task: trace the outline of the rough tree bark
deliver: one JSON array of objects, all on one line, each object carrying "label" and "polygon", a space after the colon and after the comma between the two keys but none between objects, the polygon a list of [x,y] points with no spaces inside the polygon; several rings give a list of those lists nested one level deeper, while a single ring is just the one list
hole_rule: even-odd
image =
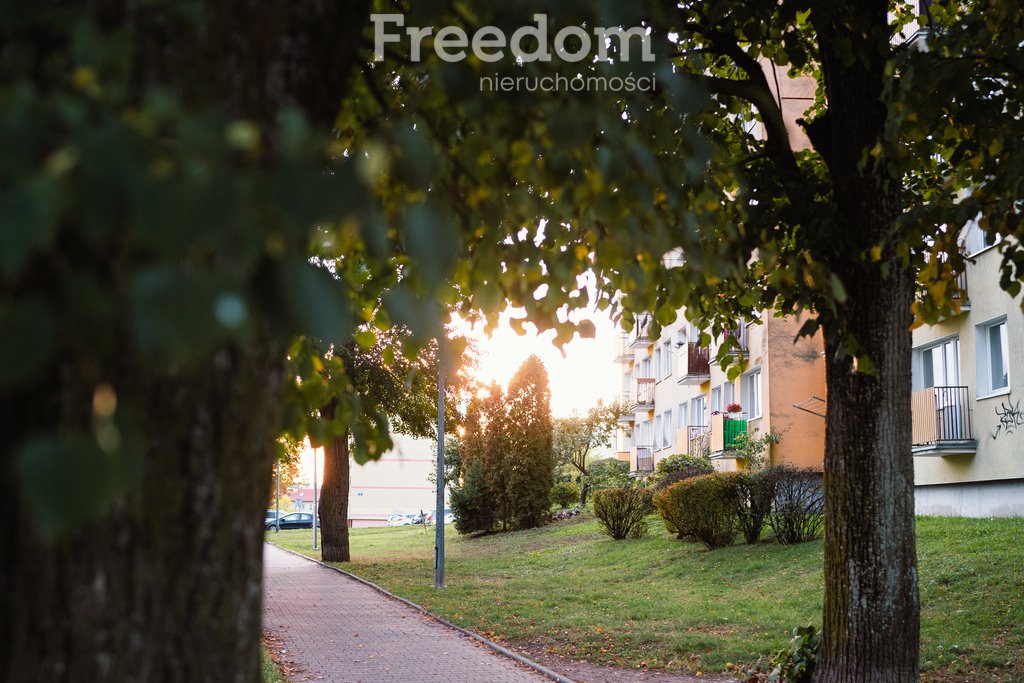
[{"label": "rough tree bark", "polygon": [[[334,562],[347,562],[351,560],[349,542],[348,511],[350,478],[349,435],[347,430],[342,434],[332,438],[324,445],[324,476],[318,506],[321,524],[322,560]],[[333,418],[335,407],[333,403],[321,410],[323,418],[328,420]]]},{"label": "rough tree bark", "polygon": [[[5,596],[0,681],[259,681],[259,650],[262,536],[259,523],[271,477],[274,435],[283,376],[283,348],[266,343],[256,350],[222,349],[211,362],[193,372],[127,382],[118,399],[134,407],[145,435],[139,489],[127,493],[107,519],[55,545],[37,541],[28,523],[5,525],[4,556],[0,580]],[[62,387],[57,413],[70,416],[86,414],[91,397],[72,381]],[[49,415],[32,410],[21,429],[45,429]],[[32,402],[38,408],[52,402],[44,396]]]},{"label": "rough tree bark", "polygon": [[[886,114],[883,98],[885,57],[886,2],[873,0],[834,7],[815,18],[829,107],[825,137],[814,140],[831,173],[836,212],[829,233],[837,251],[833,266],[848,294],[832,317],[825,316],[826,374],[829,396],[826,429],[825,486],[825,595],[822,648],[814,681],[833,683],[908,683],[919,680],[919,609],[914,520],[913,466],[911,452],[911,309],[915,288],[914,274],[886,244],[901,210],[896,181],[888,176],[885,166],[865,154],[883,139]],[[850,335],[875,367],[856,372],[843,331]],[[869,254],[875,245],[881,248],[879,261],[855,254]],[[849,50],[859,50],[851,60]]]},{"label": "rough tree bark", "polygon": [[[0,531],[0,681],[96,682],[107,681],[232,681],[254,683],[260,680],[262,512],[271,482],[275,435],[278,431],[285,340],[266,335],[243,348],[223,347],[190,370],[171,370],[140,360],[127,341],[122,349],[105,349],[117,367],[104,367],[102,358],[65,360],[47,375],[0,397],[0,494],[15,510]],[[115,0],[88,4],[100,30],[121,30],[138,42],[130,82],[140,88],[157,84],[181,96],[187,107],[216,108],[256,122],[268,132],[282,107],[297,106],[317,125],[329,130],[345,97],[369,11],[369,1],[344,2],[272,0],[261,4],[218,0],[198,4],[185,15],[166,5],[143,6]],[[86,531],[49,545],[34,538],[13,472],[12,453],[29,436],[73,430],[88,432],[93,389],[101,380],[115,387],[119,406],[128,406],[141,442],[131,451],[140,457],[141,485],[118,501],[114,510]],[[77,269],[109,269],[110,289],[123,292],[126,275],[114,254],[90,255],[73,243],[52,260]],[[13,36],[63,48],[63,38]],[[43,262],[36,277],[56,277]],[[45,79],[49,71],[41,66],[33,71]],[[110,225],[120,235],[128,226]]]}]

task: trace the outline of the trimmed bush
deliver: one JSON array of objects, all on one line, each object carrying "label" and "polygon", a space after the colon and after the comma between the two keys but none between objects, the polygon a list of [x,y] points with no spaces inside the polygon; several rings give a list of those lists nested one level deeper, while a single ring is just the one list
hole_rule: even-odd
[{"label": "trimmed bush", "polygon": [[570,482],[558,482],[551,488],[551,499],[553,503],[564,509],[577,504],[580,498],[580,489],[578,485]]},{"label": "trimmed bush", "polygon": [[713,473],[713,468],[694,467],[692,468],[687,468],[670,472],[660,477],[654,484],[655,491],[660,491],[680,481]]},{"label": "trimmed bush", "polygon": [[777,541],[782,544],[793,544],[814,540],[820,537],[823,529],[824,521],[823,508],[824,498],[821,472],[808,468],[795,468],[784,464],[772,468],[775,481],[774,499],[771,512],[767,518],[768,524],[774,532]]},{"label": "trimmed bush", "polygon": [[659,461],[655,466],[654,479],[656,483],[660,483],[664,477],[673,473],[683,471],[690,471],[699,470],[705,473],[711,473],[714,471],[709,457],[686,454],[676,454]]},{"label": "trimmed bush", "polygon": [[710,549],[727,546],[733,543],[740,528],[738,512],[740,501],[738,473],[713,473],[678,482],[656,494],[654,498],[654,503],[665,523],[667,529],[681,538],[692,535]]},{"label": "trimmed bush", "polygon": [[638,538],[646,534],[647,528],[645,517],[653,511],[652,493],[649,489],[641,487],[617,488],[599,490],[594,493],[593,500],[594,512],[606,533],[616,540],[621,540],[629,537]]},{"label": "trimmed bush", "polygon": [[765,470],[750,472],[746,471],[738,473],[737,481],[738,491],[738,507],[737,511],[740,528],[747,544],[753,544],[758,542],[768,517],[771,512],[776,490],[777,472],[776,468],[769,468]]}]

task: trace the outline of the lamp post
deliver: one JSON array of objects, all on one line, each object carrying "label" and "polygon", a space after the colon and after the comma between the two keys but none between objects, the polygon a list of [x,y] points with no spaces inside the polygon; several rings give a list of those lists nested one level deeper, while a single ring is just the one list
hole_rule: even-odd
[{"label": "lamp post", "polygon": [[444,401],[445,385],[441,340],[439,336],[438,341],[438,402],[437,449],[436,495],[435,514],[435,560],[434,587],[439,588],[444,587],[444,529],[445,523],[444,516],[445,486],[444,451]]},{"label": "lamp post", "polygon": [[317,459],[316,448],[312,447],[313,457],[313,516],[312,531],[313,535],[312,540],[312,550],[318,549],[317,542],[318,501],[317,469]]}]

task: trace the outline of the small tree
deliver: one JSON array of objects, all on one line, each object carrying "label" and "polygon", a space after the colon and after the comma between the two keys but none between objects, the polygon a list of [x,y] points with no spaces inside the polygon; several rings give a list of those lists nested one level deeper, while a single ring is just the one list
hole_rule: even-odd
[{"label": "small tree", "polygon": [[615,403],[606,404],[601,400],[591,408],[583,416],[575,414],[569,417],[556,419],[554,424],[553,445],[555,459],[558,464],[575,468],[580,473],[580,507],[585,505],[591,484],[587,461],[591,450],[598,447],[609,445],[622,407]]}]

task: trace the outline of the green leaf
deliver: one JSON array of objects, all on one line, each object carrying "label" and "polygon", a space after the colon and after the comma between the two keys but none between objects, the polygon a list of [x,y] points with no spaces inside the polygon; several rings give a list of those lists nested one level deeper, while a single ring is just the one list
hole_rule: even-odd
[{"label": "green leaf", "polygon": [[315,266],[306,260],[298,257],[290,257],[276,263],[274,281],[282,315],[288,322],[292,332],[306,335],[322,341],[343,344],[350,338],[354,326],[352,313],[343,292],[341,283],[333,278],[326,269]]},{"label": "green leaf", "polygon": [[44,368],[51,358],[55,347],[54,338],[54,321],[46,302],[40,297],[32,297],[8,304],[0,304],[0,389],[7,388],[34,377]]},{"label": "green leaf", "polygon": [[91,439],[83,437],[64,437],[46,436],[31,440],[19,448],[15,456],[15,462],[18,484],[29,510],[29,517],[36,532],[45,540],[54,540],[74,531],[86,528],[108,512],[118,497],[124,494],[138,475],[138,468],[128,460],[123,451],[106,452]]}]

